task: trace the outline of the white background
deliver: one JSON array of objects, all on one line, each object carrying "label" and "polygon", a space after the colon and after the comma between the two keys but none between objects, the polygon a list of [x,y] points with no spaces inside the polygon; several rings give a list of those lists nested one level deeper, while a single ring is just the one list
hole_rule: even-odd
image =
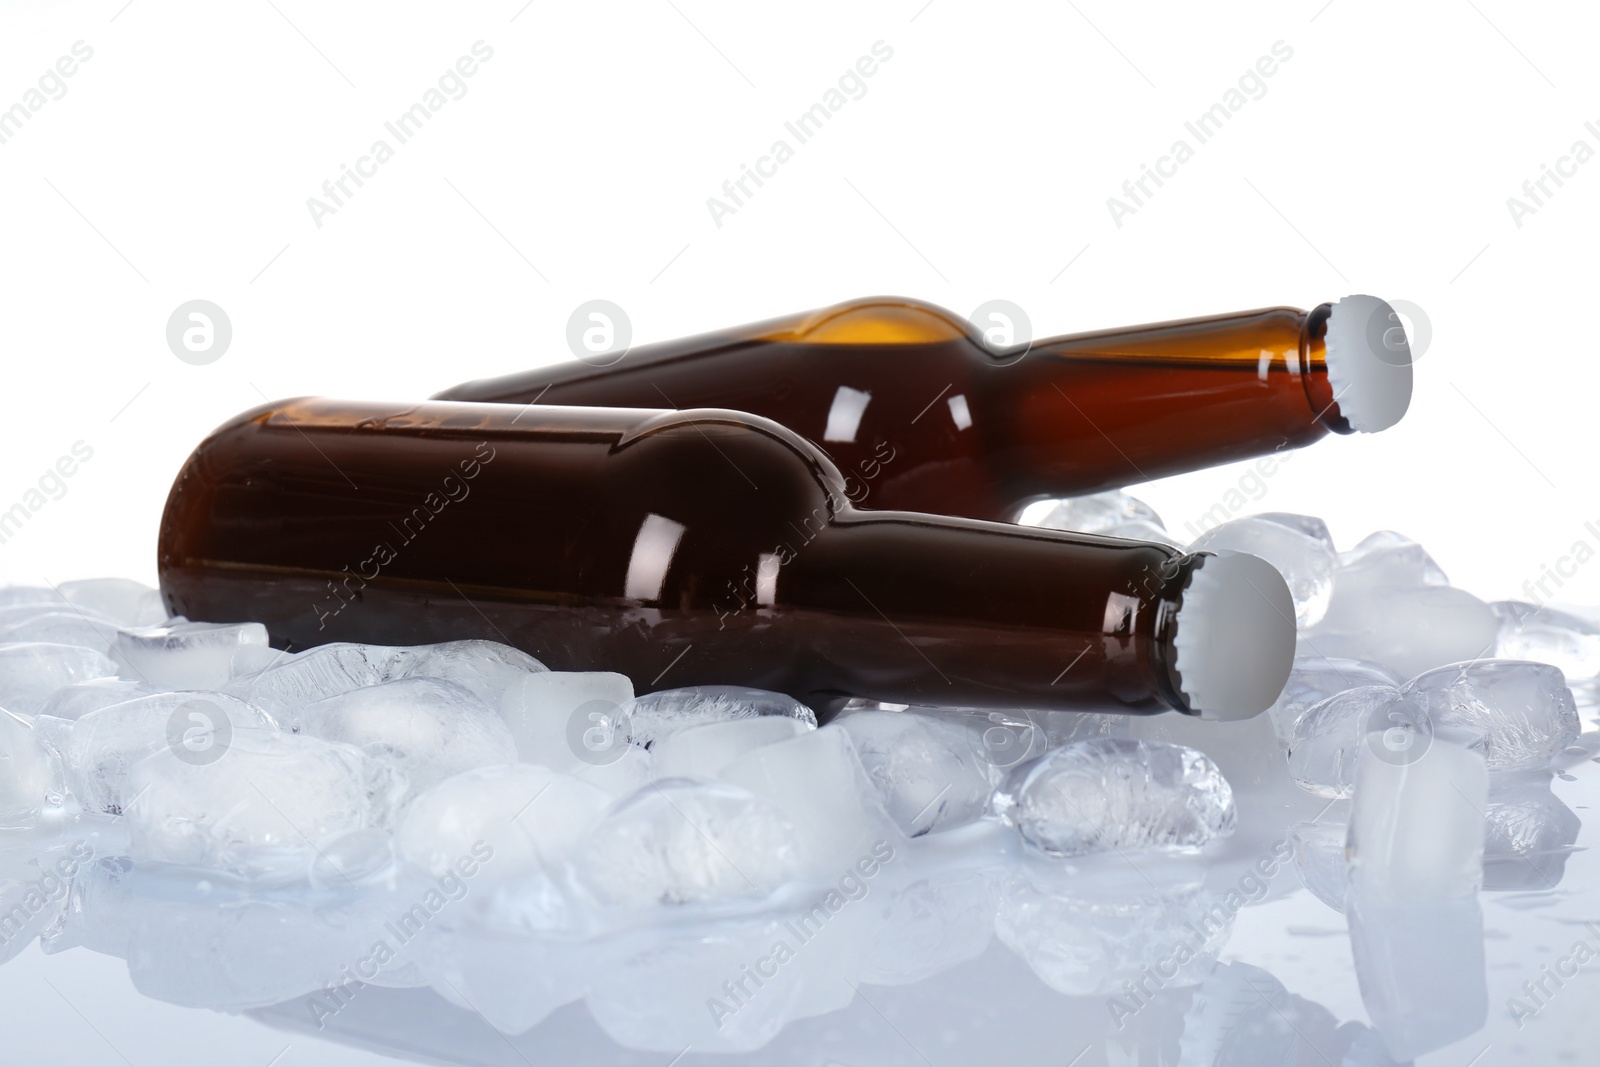
[{"label": "white background", "polygon": [[[156,522],[173,473],[202,434],[239,410],[293,394],[417,399],[458,381],[568,358],[564,324],[581,301],[610,298],[630,313],[637,344],[882,292],[917,296],[965,313],[991,297],[1017,301],[1044,335],[1276,304],[1308,306],[1361,290],[1422,306],[1432,326],[1408,420],[1379,437],[1326,440],[1287,463],[1251,508],[1322,513],[1344,547],[1375,528],[1396,528],[1426,543],[1456,582],[1490,599],[1516,595],[1600,520],[1589,446],[1598,375],[1588,310],[1600,161],[1584,167],[1518,228],[1505,201],[1582,138],[1600,150],[1589,13],[1482,0],[1394,5],[1357,0],[1227,4],[817,3],[787,7],[680,0],[611,4],[312,4],[304,1],[8,3],[0,11],[0,109],[15,103],[80,39],[94,55],[0,150],[0,337],[6,400],[0,451],[0,511],[19,500],[78,439],[95,455],[0,553],[0,581],[121,574],[153,581]],[[894,51],[866,86],[738,212],[715,225],[706,205],[880,39]],[[1105,201],[1161,154],[1280,39],[1294,55],[1149,203],[1116,227]],[[315,225],[305,202],[351,163],[480,39],[494,58],[335,214]],[[208,367],[180,363],[164,341],[167,316],[194,297],[218,302],[232,318],[232,347]],[[1139,489],[1179,531],[1238,484],[1243,468],[1221,468]],[[1567,579],[1559,599],[1600,602],[1600,564]]]}]

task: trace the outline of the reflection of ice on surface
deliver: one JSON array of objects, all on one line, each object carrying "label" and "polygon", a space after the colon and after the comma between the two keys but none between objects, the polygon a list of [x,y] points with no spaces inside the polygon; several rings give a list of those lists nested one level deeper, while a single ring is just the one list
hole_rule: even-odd
[{"label": "reflection of ice on surface", "polygon": [[1231,929],[1234,913],[1195,879],[1163,878],[1154,884],[1135,873],[1120,877],[1101,877],[1092,881],[1075,874],[1032,865],[1011,877],[1001,898],[995,926],[998,938],[1025,959],[1043,982],[1060,992],[1079,996],[1116,995],[1124,1001],[1112,1009],[1135,1010],[1142,1001],[1140,982],[1145,983],[1145,996],[1157,989],[1176,989],[1198,983],[1214,962]]},{"label": "reflection of ice on surface", "polygon": [[[1348,908],[1368,1013],[1396,1054],[1472,1030],[1484,943],[1464,922],[1434,932],[1451,943],[1450,1003],[1419,993],[1429,946],[1393,934],[1393,905],[1347,890],[1342,817],[1294,788],[1270,718],[1216,725],[1180,716],[1011,711],[976,717],[1002,744],[972,734],[973,710],[864,709],[818,730],[810,710],[787,697],[729,686],[667,691],[636,699],[620,675],[560,673],[495,642],[467,641],[410,649],[340,644],[285,656],[252,642],[246,630],[177,630],[148,678],[91,645],[62,654],[37,644],[0,661],[0,686],[32,710],[0,720],[0,761],[11,760],[0,796],[0,878],[0,961],[39,941],[55,955],[83,946],[123,958],[138,990],[176,1004],[250,1011],[275,1025],[438,1063],[662,1062],[691,1047],[681,1064],[858,1063],[1033,1062],[1040,1034],[1055,1034],[1053,1061],[1183,1063],[1392,1062],[1374,1030],[1336,1017],[1252,964],[1295,966],[1258,957],[1263,916],[1305,900],[1285,865],[1330,905]],[[1016,834],[982,811],[990,782],[1025,760],[1071,745],[1149,748],[1152,740],[1196,748],[1232,788],[1239,832],[1182,855],[1142,850],[1162,835],[1118,837],[1118,851],[1072,860],[1027,855]],[[1480,823],[1483,886],[1552,901],[1582,826],[1545,771],[1495,773]],[[115,650],[117,627],[154,626],[147,590],[123,585],[75,607],[90,623],[66,622],[61,597],[0,605],[0,636],[71,636]],[[1406,590],[1442,588],[1442,574],[1408,541],[1382,538],[1341,560],[1334,596],[1378,575]],[[1313,703],[1359,684],[1397,684],[1393,668],[1319,659],[1307,643],[1276,717],[1291,721]],[[169,733],[171,715],[198,694],[219,710],[231,729],[217,761]],[[1419,822],[1424,847],[1467,840],[1410,798],[1389,799]],[[80,836],[94,845],[55,895],[34,890]],[[1388,865],[1403,886],[1432,885],[1443,869],[1433,862]],[[279,757],[290,749],[309,758],[291,772]],[[1383,848],[1421,854],[1402,834]],[[1592,775],[1569,751],[1557,765]],[[573,743],[594,730],[616,745]]]}]

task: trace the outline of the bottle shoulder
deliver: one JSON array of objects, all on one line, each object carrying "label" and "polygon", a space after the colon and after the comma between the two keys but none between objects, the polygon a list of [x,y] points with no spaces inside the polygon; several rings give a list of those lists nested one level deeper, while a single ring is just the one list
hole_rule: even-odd
[{"label": "bottle shoulder", "polygon": [[971,324],[964,318],[936,305],[906,297],[880,296],[850,301],[783,319],[760,324],[755,329],[753,339],[771,342],[826,345],[921,345],[975,338]]}]

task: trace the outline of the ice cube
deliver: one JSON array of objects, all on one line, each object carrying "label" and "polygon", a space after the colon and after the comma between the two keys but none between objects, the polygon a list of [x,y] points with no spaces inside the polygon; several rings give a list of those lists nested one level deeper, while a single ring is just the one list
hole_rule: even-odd
[{"label": "ice cube", "polygon": [[1358,748],[1371,730],[1396,728],[1402,732],[1391,736],[1394,743],[1425,743],[1432,731],[1429,718],[1410,704],[1398,688],[1388,685],[1372,685],[1341,691],[1311,706],[1298,718],[1289,741],[1288,761],[1291,778],[1304,790],[1323,797],[1348,797],[1352,789]]},{"label": "ice cube", "polygon": [[409,678],[433,678],[463,686],[492,708],[498,708],[505,690],[522,677],[546,669],[536,659],[509,646],[486,640],[460,640],[420,646],[390,646],[332,642],[293,655],[274,653],[252,673],[238,677],[227,687],[228,691],[261,707],[291,727],[297,727],[299,710],[309,704],[361,688]]},{"label": "ice cube", "polygon": [[475,877],[482,884],[502,882],[517,875],[551,869],[568,858],[614,801],[611,795],[600,788],[541,766],[519,763],[473,769],[439,783],[407,804],[395,836],[398,855],[413,867],[433,877],[440,877],[464,863],[482,867]]},{"label": "ice cube", "polygon": [[127,782],[131,798],[123,811],[130,833],[130,854],[136,863],[148,861],[216,869],[241,878],[275,883],[305,879],[323,847],[352,832],[387,823],[400,788],[391,771],[352,746],[268,729],[235,729],[217,757],[201,763],[181,746],[163,747],[131,768]]},{"label": "ice cube", "polygon": [[1415,586],[1419,585],[1448,586],[1449,580],[1443,571],[1421,545],[1394,531],[1378,531],[1368,536],[1353,549],[1339,555],[1340,569],[1359,576],[1368,585]]},{"label": "ice cube", "polygon": [[386,681],[400,650],[395,647],[332,642],[292,655],[284,655],[267,667],[234,679],[225,691],[258,707],[271,715],[287,729],[298,729],[298,715],[301,708],[313,702]]},{"label": "ice cube", "polygon": [[1156,511],[1147,504],[1123,492],[1115,490],[1059,500],[1032,524],[1042,528],[1106,534],[1112,526],[1129,522],[1144,522],[1163,530],[1164,525]]},{"label": "ice cube", "polygon": [[503,720],[477,696],[458,684],[429,678],[408,678],[363,688],[306,705],[298,715],[301,732],[327,740],[354,744],[375,758],[392,764],[406,779],[415,794],[444,779],[474,767],[514,762],[517,756],[514,740]]},{"label": "ice cube", "polygon": [[727,764],[737,757],[761,747],[794,738],[815,728],[799,720],[778,716],[764,716],[755,718],[710,723],[686,728],[659,740],[650,752],[652,773],[658,778],[684,777],[697,778],[715,778]]},{"label": "ice cube", "polygon": [[1013,769],[994,796],[994,810],[1034,849],[1055,856],[1075,856],[1093,852],[1157,847],[1196,848],[1234,831],[1236,812],[1231,788],[1214,763],[1200,751],[1157,741],[1102,738],[1073,743]]},{"label": "ice cube", "polygon": [[251,646],[265,648],[269,642],[266,627],[259,623],[211,623],[174,620],[155,626],[122,629],[117,636],[112,655],[123,668],[122,675],[140,680],[157,689],[174,690],[219,690],[228,684],[234,673],[234,655]]},{"label": "ice cube", "polygon": [[104,677],[71,684],[56,690],[46,701],[38,714],[68,720],[77,720],[87,713],[142,696],[152,695],[157,691],[139,681],[114,677]]},{"label": "ice cube", "polygon": [[837,725],[849,734],[885,810],[907,836],[914,837],[970,822],[983,814],[999,776],[995,767],[979,758],[982,746],[973,729],[963,725],[911,712],[868,711],[845,717]]},{"label": "ice cube", "polygon": [[582,883],[602,904],[632,908],[766,897],[794,877],[798,867],[793,826],[776,807],[741,788],[724,783],[671,779],[651,783],[614,808],[592,832],[581,848],[575,864]]},{"label": "ice cube", "polygon": [[1424,743],[1385,745],[1383,731],[1374,730],[1358,745],[1354,792],[1347,842],[1351,888],[1376,901],[1439,901],[1473,895],[1481,887],[1488,771],[1483,754],[1442,730],[1436,721],[1434,735]]},{"label": "ice cube", "polygon": [[633,697],[632,683],[625,675],[609,672],[546,672],[525,675],[506,690],[499,709],[513,736],[519,760],[567,772],[620,760],[629,746],[626,714]]},{"label": "ice cube", "polygon": [[69,603],[86,612],[100,615],[115,621],[119,626],[134,627],[152,626],[164,622],[168,617],[160,592],[139,582],[120,577],[65,581],[58,588],[60,596]]},{"label": "ice cube", "polygon": [[21,715],[37,714],[52,694],[62,687],[87,680],[116,675],[116,665],[105,655],[90,648],[41,642],[0,645],[0,707]]},{"label": "ice cube", "polygon": [[1406,678],[1445,664],[1472,659],[1492,651],[1498,639],[1499,623],[1489,606],[1467,592],[1442,585],[1421,584],[1393,585],[1381,566],[1338,570],[1328,611],[1321,622],[1300,634],[1299,655],[1357,659],[1379,663]]},{"label": "ice cube", "polygon": [[1502,773],[1491,776],[1486,813],[1486,834],[1484,850],[1484,889],[1489,890],[1523,889],[1534,891],[1553,890],[1562,880],[1567,857],[1576,851],[1574,846],[1582,824],[1576,813],[1553,794],[1549,774],[1531,771]]},{"label": "ice cube", "polygon": [[1384,685],[1398,687],[1404,680],[1398,674],[1379,664],[1359,660],[1305,656],[1296,659],[1282,694],[1268,712],[1276,733],[1286,750],[1296,722],[1312,705],[1343,691],[1365,686]]},{"label": "ice cube", "polygon": [[402,649],[385,680],[408,678],[431,678],[454,683],[467,689],[491,708],[498,708],[507,689],[527,675],[545,672],[547,668],[537,659],[513,647],[493,641],[470,639],[410,647]]},{"label": "ice cube", "polygon": [[1450,727],[1480,735],[1489,769],[1496,771],[1544,766],[1576,741],[1581,727],[1573,698],[1559,669],[1543,664],[1509,660],[1482,660],[1434,669],[1415,678],[1403,689],[1409,699],[1427,712],[1438,730]]},{"label": "ice cube", "polygon": [[1283,575],[1294,601],[1297,624],[1302,627],[1314,625],[1326,614],[1331,597],[1336,560],[1333,550],[1328,544],[1289,525],[1257,517],[1245,517],[1224,523],[1204,533],[1189,546],[1190,551],[1238,551],[1264,558]]},{"label": "ice cube", "polygon": [[1277,523],[1290,528],[1308,537],[1322,542],[1331,550],[1335,549],[1335,543],[1325,521],[1319,517],[1294,513],[1276,512],[1257,513],[1253,518]]},{"label": "ice cube", "polygon": [[1322,819],[1295,824],[1288,832],[1288,839],[1293,849],[1295,867],[1303,885],[1315,896],[1334,910],[1344,912],[1349,881],[1348,863],[1346,853],[1347,823],[1330,815],[1326,820]]},{"label": "ice cube", "polygon": [[115,640],[118,627],[114,621],[91,613],[67,609],[46,612],[0,626],[0,644],[36,642],[70,645],[91,648],[102,653],[108,653]]},{"label": "ice cube", "polygon": [[36,736],[32,724],[20,717],[0,709],[0,829],[27,827],[34,825],[45,810],[59,805],[63,788],[62,771],[58,758],[44,746]]},{"label": "ice cube", "polygon": [[904,839],[883,811],[848,733],[838,726],[828,726],[780,743],[764,746],[737,758],[723,768],[721,779],[742,787],[776,806],[795,828],[794,839],[804,875],[835,879],[882,842],[894,848]]},{"label": "ice cube", "polygon": [[635,699],[627,710],[632,742],[649,750],[660,739],[675,731],[706,723],[767,716],[792,718],[812,727],[817,724],[815,713],[807,706],[786,695],[748,687],[725,685],[707,685],[657,691]]},{"label": "ice cube", "polygon": [[1555,609],[1517,601],[1502,601],[1489,605],[1499,620],[1498,640],[1493,654],[1498,658],[1521,660],[1550,664],[1560,669],[1571,683],[1585,682],[1600,675],[1600,627],[1582,617]]},{"label": "ice cube", "polygon": [[0,587],[0,619],[10,621],[5,613],[10,607],[24,605],[30,606],[47,605],[58,605],[63,599],[55,589],[35,586],[14,585]]},{"label": "ice cube", "polygon": [[254,707],[219,693],[178,691],[139,697],[85,713],[74,723],[61,741],[69,788],[83,809],[119,815],[138,792],[127,783],[131,767],[150,755],[166,748],[182,754],[182,758],[200,764],[215,760],[225,753],[233,735],[240,730],[271,730],[276,724]]}]

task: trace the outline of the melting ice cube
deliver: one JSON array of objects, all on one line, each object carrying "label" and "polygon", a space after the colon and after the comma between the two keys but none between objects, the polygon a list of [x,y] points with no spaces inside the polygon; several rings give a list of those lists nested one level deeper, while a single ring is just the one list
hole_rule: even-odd
[{"label": "melting ice cube", "polygon": [[1014,769],[994,796],[994,809],[1033,848],[1051,855],[1073,856],[1102,851],[1157,847],[1194,848],[1233,832],[1237,818],[1231,787],[1208,756],[1196,750],[1156,741],[1102,738],[1073,743]]},{"label": "melting ice cube", "polygon": [[743,789],[724,783],[670,779],[649,784],[612,810],[582,845],[576,866],[584,885],[602,903],[629,908],[766,897],[794,876],[798,868],[793,826],[780,810]]},{"label": "melting ice cube", "polygon": [[1576,741],[1581,728],[1573,697],[1559,669],[1544,664],[1505,660],[1482,660],[1434,669],[1413,679],[1403,688],[1408,699],[1426,711],[1438,728],[1453,727],[1480,737],[1488,768],[1495,771],[1544,766]]}]

